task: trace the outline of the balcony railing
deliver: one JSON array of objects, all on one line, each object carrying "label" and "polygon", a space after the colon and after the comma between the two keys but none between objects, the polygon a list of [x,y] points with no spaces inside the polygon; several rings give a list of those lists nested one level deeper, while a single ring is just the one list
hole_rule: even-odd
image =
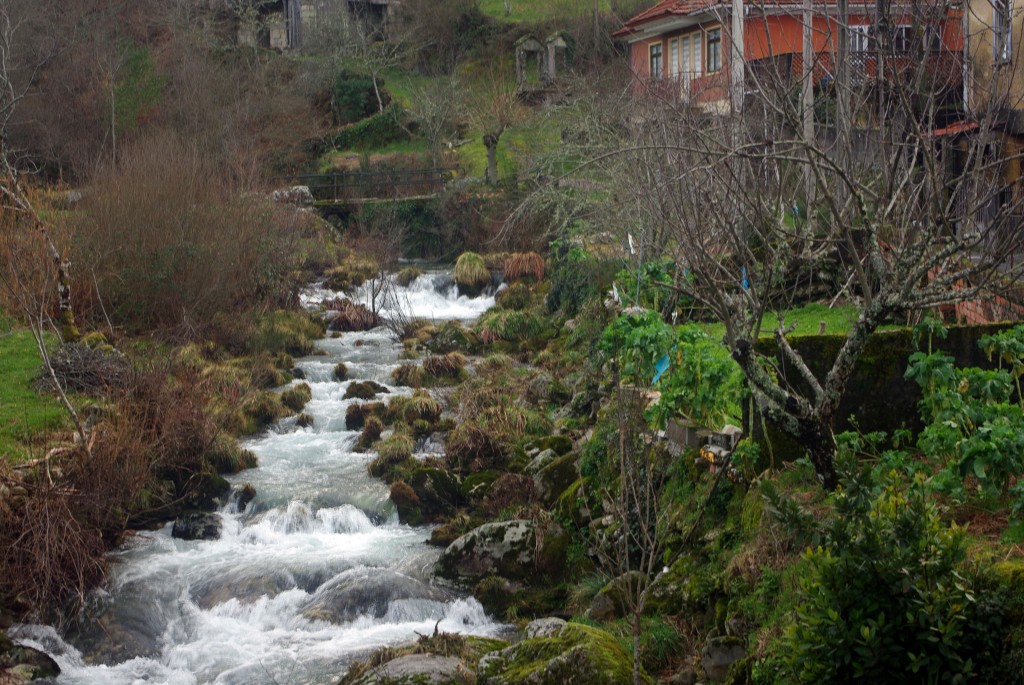
[{"label": "balcony railing", "polygon": [[[850,87],[856,89],[885,88],[889,89],[906,88],[917,94],[928,93],[940,96],[959,95],[963,81],[963,57],[960,52],[944,49],[912,52],[882,52],[873,49],[848,53]],[[665,100],[697,103],[728,99],[730,78],[727,68],[710,74],[699,72],[679,72],[648,81],[647,90],[652,96]],[[746,65],[746,93],[785,94],[797,87],[802,79],[803,55],[796,51],[750,61]],[[830,88],[837,82],[836,55],[828,51],[816,54],[812,77],[817,88]]]}]

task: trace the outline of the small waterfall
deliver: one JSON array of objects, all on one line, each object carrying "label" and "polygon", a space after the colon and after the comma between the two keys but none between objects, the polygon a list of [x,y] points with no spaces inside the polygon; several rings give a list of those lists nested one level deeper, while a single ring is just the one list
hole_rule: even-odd
[{"label": "small waterfall", "polygon": [[[233,502],[222,511],[223,533],[217,541],[182,541],[171,537],[169,524],[159,531],[140,532],[112,556],[108,586],[95,593],[76,630],[63,637],[49,626],[20,626],[11,630],[12,637],[52,654],[62,668],[59,684],[198,683],[334,683],[352,660],[379,646],[400,644],[432,631],[439,620],[441,630],[491,636],[503,631],[473,598],[460,598],[430,584],[429,571],[439,552],[423,544],[431,529],[399,524],[385,484],[368,476],[365,464],[375,456],[351,451],[359,433],[344,426],[347,406],[360,400],[343,398],[351,381],[335,381],[334,366],[344,360],[350,379],[372,379],[387,386],[389,394],[409,394],[409,389],[389,385],[401,349],[384,329],[323,339],[317,345],[326,354],[296,361],[313,393],[305,412],[313,416],[313,425],[301,429],[289,418],[244,445],[260,458],[260,467],[229,478],[234,484],[253,483],[258,497],[240,513]],[[449,273],[427,273],[405,288],[393,287],[404,314],[440,322],[451,319],[472,320],[493,304],[493,297],[459,297]],[[302,296],[308,306],[339,293],[312,288]],[[368,297],[360,290],[352,299]]]}]

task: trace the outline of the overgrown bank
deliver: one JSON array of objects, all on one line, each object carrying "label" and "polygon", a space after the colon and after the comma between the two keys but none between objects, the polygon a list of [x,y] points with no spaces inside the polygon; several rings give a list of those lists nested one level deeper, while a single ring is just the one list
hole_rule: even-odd
[{"label": "overgrown bank", "polygon": [[[936,681],[1014,683],[1020,672],[1024,611],[1021,601],[1016,443],[1023,422],[1017,383],[1021,326],[981,338],[980,352],[993,358],[993,369],[959,369],[929,342],[943,330],[929,323],[912,334],[921,351],[891,362],[922,391],[918,431],[841,435],[838,464],[842,485],[834,494],[823,490],[800,446],[767,456],[749,439],[730,452],[697,449],[658,438],[668,421],[685,415],[715,429],[739,420],[745,397],[736,364],[702,323],[670,326],[652,309],[653,299],[625,312],[604,300],[620,260],[602,260],[579,246],[549,255],[542,273],[509,278],[494,308],[473,325],[415,326],[405,340],[409,362],[395,378],[421,389],[455,383],[440,409],[426,394],[361,409],[365,441],[380,440],[371,472],[386,479],[403,521],[437,523],[431,543],[445,547],[435,571],[443,581],[466,589],[499,616],[526,628],[529,639],[517,646],[478,645],[450,635],[435,636],[408,650],[385,650],[371,658],[371,671],[356,667],[343,682],[380,682],[372,677],[429,655],[452,657],[484,683],[562,682],[564,663],[600,682],[701,681],[744,683]],[[445,457],[424,462],[411,458],[412,437],[441,431],[445,436]],[[443,383],[431,369],[460,368]]]}]

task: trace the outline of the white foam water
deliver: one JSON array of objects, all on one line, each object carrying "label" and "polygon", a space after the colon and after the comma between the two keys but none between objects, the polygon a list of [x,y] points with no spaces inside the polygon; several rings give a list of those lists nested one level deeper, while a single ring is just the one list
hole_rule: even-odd
[{"label": "white foam water", "polygon": [[[478,635],[498,635],[506,628],[488,617],[479,603],[430,585],[430,570],[439,552],[423,544],[431,529],[399,524],[385,484],[368,476],[365,465],[375,455],[352,452],[358,433],[345,427],[345,410],[356,400],[343,397],[352,380],[335,381],[334,366],[344,360],[349,378],[377,380],[395,395],[410,392],[388,384],[401,349],[384,329],[324,339],[317,344],[324,355],[297,360],[314,396],[305,409],[314,423],[304,429],[288,418],[244,445],[258,455],[261,466],[229,478],[235,484],[252,483],[258,496],[241,512],[233,501],[221,511],[222,533],[216,541],[184,541],[171,537],[169,524],[159,531],[140,532],[110,557],[111,573],[105,588],[94,593],[76,629],[63,636],[49,626],[17,626],[8,632],[17,640],[50,653],[62,668],[59,684],[167,683],[171,684],[336,683],[351,660],[377,647],[402,643],[435,629]],[[395,288],[407,315],[438,320],[473,319],[494,303],[492,297],[460,298],[448,275],[433,273],[420,277],[407,288]],[[307,304],[337,295],[313,288],[302,296]]]}]

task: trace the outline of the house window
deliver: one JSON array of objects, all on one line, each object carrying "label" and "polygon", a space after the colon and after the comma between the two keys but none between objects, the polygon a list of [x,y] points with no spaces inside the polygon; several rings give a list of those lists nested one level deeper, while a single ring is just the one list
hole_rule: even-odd
[{"label": "house window", "polygon": [[849,27],[848,34],[850,53],[868,52],[871,48],[871,27],[868,25],[854,25]]},{"label": "house window", "polygon": [[993,58],[996,63],[1003,63],[1008,62],[1011,56],[1011,39],[1010,6],[1011,0],[990,0],[993,9],[992,20],[993,46]]},{"label": "house window", "polygon": [[680,48],[678,39],[671,39],[670,44],[669,73],[672,78],[677,78],[679,74],[679,50]]},{"label": "house window", "polygon": [[655,43],[650,45],[649,49],[650,59],[650,75],[652,79],[661,79],[663,75],[662,62],[662,43]]},{"label": "house window", "polygon": [[899,25],[893,28],[892,39],[892,44],[893,52],[898,53],[905,53],[911,51],[911,41],[913,33],[912,27],[908,25]]},{"label": "house window", "polygon": [[721,50],[722,34],[721,27],[707,31],[707,71],[710,73],[719,71],[721,68]]}]

